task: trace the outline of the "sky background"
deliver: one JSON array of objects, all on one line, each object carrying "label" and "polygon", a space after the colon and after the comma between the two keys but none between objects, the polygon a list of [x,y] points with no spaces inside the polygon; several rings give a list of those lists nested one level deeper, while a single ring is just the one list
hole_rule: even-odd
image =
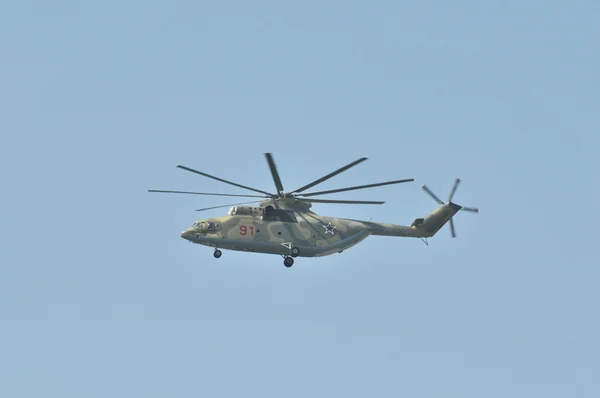
[{"label": "sky background", "polygon": [[[273,1],[83,1],[5,1],[0,7],[0,205],[0,397],[331,397],[600,397],[599,259],[597,254],[600,80],[599,1],[431,1],[407,2],[307,1],[296,3]],[[318,259],[298,258],[291,269],[284,268],[281,257],[225,251],[217,261],[209,248],[187,243],[178,234],[197,219],[227,214],[225,208],[198,214],[196,208],[233,203],[230,198],[151,194],[148,188],[240,193],[247,192],[176,168],[178,163],[267,191],[275,189],[263,153],[273,152],[286,189],[295,189],[364,155],[370,160],[318,186],[323,189],[413,177],[416,182],[328,196],[343,199],[386,200],[384,206],[314,205],[321,214],[409,225],[438,206],[421,188],[424,183],[445,199],[456,177],[463,179],[454,202],[481,208],[480,214],[458,213],[454,240],[446,226],[426,246],[419,240],[373,236],[344,253]]]}]

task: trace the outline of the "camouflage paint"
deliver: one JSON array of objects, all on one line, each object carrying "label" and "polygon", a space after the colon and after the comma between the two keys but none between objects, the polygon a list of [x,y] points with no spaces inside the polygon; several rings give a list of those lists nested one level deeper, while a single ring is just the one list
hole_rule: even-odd
[{"label": "camouflage paint", "polygon": [[[194,243],[221,249],[284,255],[290,255],[292,246],[299,249],[298,257],[319,257],[343,252],[371,235],[406,237],[431,237],[460,210],[460,206],[453,204],[445,204],[423,219],[419,225],[406,226],[394,224],[371,222],[334,217],[323,216],[311,211],[304,205],[300,207],[290,202],[284,206],[278,202],[268,201],[261,203],[261,207],[252,207],[248,215],[229,215],[201,220],[197,222],[213,223],[215,227],[213,232],[191,227],[181,233],[182,238]],[[263,214],[265,207],[270,204],[293,212],[298,222],[289,222],[265,220]]]}]

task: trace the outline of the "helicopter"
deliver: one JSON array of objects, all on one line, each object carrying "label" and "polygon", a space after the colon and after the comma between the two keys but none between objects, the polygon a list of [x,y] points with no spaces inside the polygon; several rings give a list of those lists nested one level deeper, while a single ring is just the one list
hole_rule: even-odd
[{"label": "helicopter", "polygon": [[478,208],[464,207],[451,201],[461,180],[457,178],[445,203],[426,186],[422,187],[440,206],[427,216],[415,219],[410,226],[334,217],[318,214],[311,210],[313,203],[382,205],[384,201],[318,199],[313,197],[336,193],[402,183],[413,182],[415,178],[410,178],[328,190],[304,192],[367,160],[363,157],[297,189],[290,191],[285,190],[272,154],[264,153],[277,191],[273,193],[236,183],[181,165],[176,167],[190,172],[250,191],[255,194],[210,193],[151,189],[147,192],[235,197],[260,198],[253,201],[196,209],[200,211],[230,207],[227,215],[198,220],[180,233],[181,237],[190,242],[214,248],[214,258],[220,258],[225,250],[281,255],[285,266],[289,268],[294,264],[294,259],[300,257],[322,257],[342,252],[358,244],[371,235],[377,236],[421,238],[427,245],[427,239],[433,236],[448,222],[452,238],[456,237],[453,218],[460,210],[478,213]]}]

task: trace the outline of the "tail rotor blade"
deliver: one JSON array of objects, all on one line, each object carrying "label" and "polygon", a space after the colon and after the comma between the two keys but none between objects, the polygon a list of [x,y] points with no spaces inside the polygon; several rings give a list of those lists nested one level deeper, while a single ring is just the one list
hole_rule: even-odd
[{"label": "tail rotor blade", "polygon": [[452,190],[451,191],[448,198],[448,202],[451,202],[453,197],[460,182],[460,179],[456,178],[456,180]]},{"label": "tail rotor blade", "polygon": [[439,199],[425,184],[422,188],[437,202],[441,205],[442,205],[445,203]]},{"label": "tail rotor blade", "polygon": [[451,234],[454,239],[456,236],[455,228],[454,225],[452,217],[449,222],[450,226]]},{"label": "tail rotor blade", "polygon": [[470,212],[478,213],[479,211],[479,209],[477,208],[466,207],[462,207],[461,210],[462,210]]}]

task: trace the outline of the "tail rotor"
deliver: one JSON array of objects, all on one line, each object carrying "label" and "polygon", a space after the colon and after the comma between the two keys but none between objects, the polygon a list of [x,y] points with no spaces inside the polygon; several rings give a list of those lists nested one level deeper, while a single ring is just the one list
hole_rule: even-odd
[{"label": "tail rotor", "polygon": [[[445,205],[456,206],[460,210],[477,213],[479,212],[479,208],[469,207],[464,207],[452,202],[452,200],[461,181],[459,178],[456,178],[455,182],[449,194],[447,203],[445,203],[438,197],[425,185],[421,188],[425,191],[440,205]],[[449,222],[451,235],[454,239],[456,236],[455,227],[453,222],[453,218],[450,218]]]}]

